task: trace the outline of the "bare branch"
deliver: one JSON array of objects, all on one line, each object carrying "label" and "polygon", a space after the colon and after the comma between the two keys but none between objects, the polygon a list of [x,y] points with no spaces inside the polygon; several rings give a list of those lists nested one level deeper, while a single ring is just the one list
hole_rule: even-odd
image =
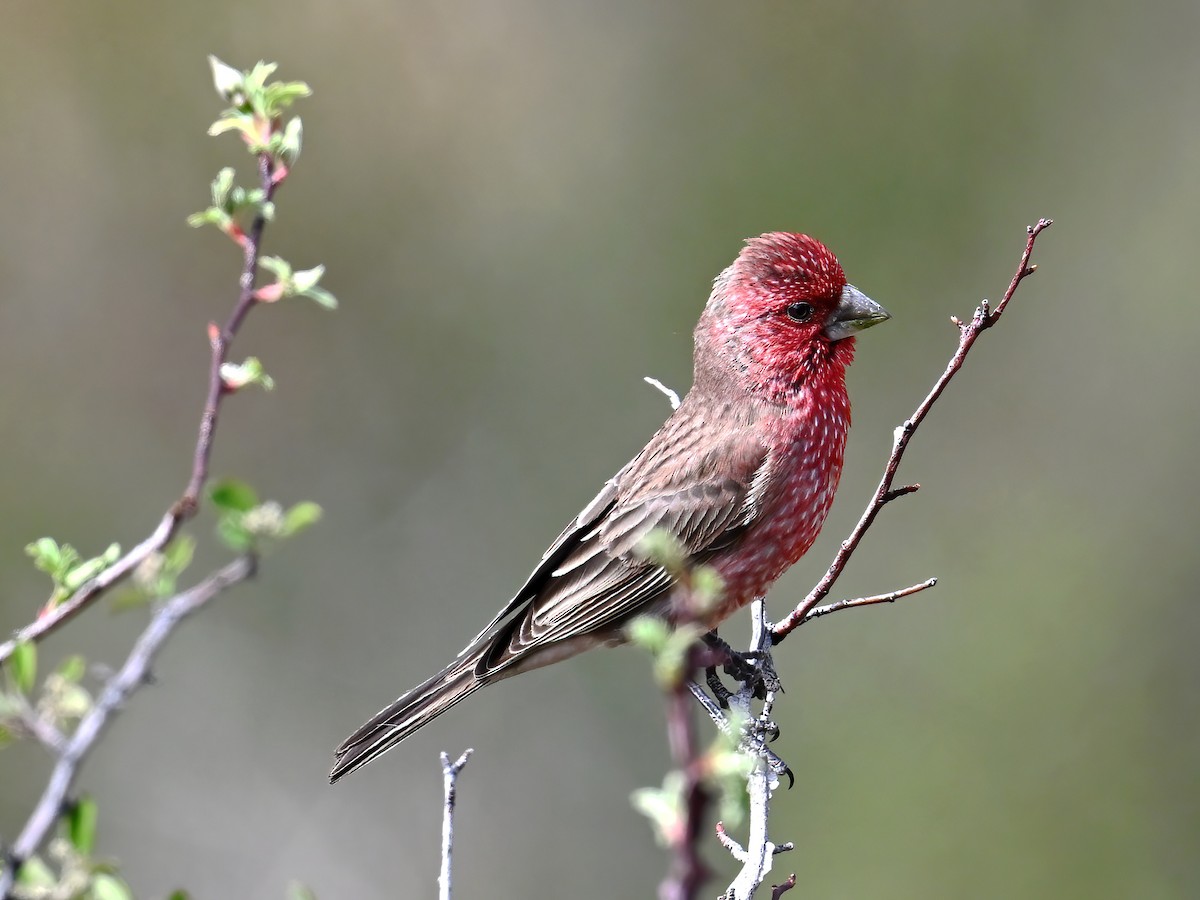
[{"label": "bare branch", "polygon": [[118,672],[110,678],[97,700],[80,721],[76,729],[64,746],[45,789],[20,834],[9,850],[5,868],[0,874],[0,898],[10,900],[15,879],[20,868],[44,843],[62,813],[79,769],[111,720],[133,693],[149,679],[151,667],[162,648],[177,626],[228,587],[252,577],[257,560],[249,554],[237,558],[193,587],[165,601],[154,614]]},{"label": "bare branch", "polygon": [[[192,471],[183,493],[165,514],[151,534],[104,571],[84,584],[71,596],[60,603],[44,609],[35,620],[17,631],[12,639],[0,644],[0,665],[4,662],[21,642],[40,640],[64,624],[113,586],[124,580],[149,556],[164,549],[184,522],[192,518],[198,510],[201,493],[209,475],[209,463],[222,400],[228,393],[221,375],[221,367],[228,359],[229,348],[251,307],[256,303],[254,289],[266,219],[259,213],[241,243],[243,250],[243,264],[239,280],[239,297],[224,327],[211,324],[209,330],[211,357],[206,397],[193,456]],[[284,179],[278,173],[287,171],[273,164],[269,154],[263,152],[258,157],[258,174],[267,205]]]},{"label": "bare branch", "polygon": [[440,759],[443,776],[444,801],[443,806],[441,864],[439,879],[439,900],[452,900],[452,890],[453,817],[456,803],[457,779],[473,752],[473,748],[468,748],[452,764],[447,753],[441,752]]},{"label": "bare branch", "polygon": [[944,371],[910,417],[895,430],[892,450],[879,485],[856,526],[842,543],[829,569],[803,602],[773,628],[773,639],[776,644],[810,618],[810,614],[827,596],[878,513],[887,503],[916,489],[915,484],[893,490],[892,485],[904,453],[912,436],[953,377],[961,368],[967,355],[981,333],[997,323],[1022,281],[1037,269],[1029,263],[1038,235],[1052,224],[1052,220],[1043,218],[1035,225],[1027,228],[1027,241],[1018,266],[1002,299],[993,311],[986,300],[982,302],[969,323],[953,319],[959,330],[959,344]]},{"label": "bare branch", "polygon": [[910,596],[936,586],[939,580],[935,577],[909,587],[882,594],[865,597],[844,600],[814,608],[806,614],[805,621],[846,609],[893,602],[900,598]]}]

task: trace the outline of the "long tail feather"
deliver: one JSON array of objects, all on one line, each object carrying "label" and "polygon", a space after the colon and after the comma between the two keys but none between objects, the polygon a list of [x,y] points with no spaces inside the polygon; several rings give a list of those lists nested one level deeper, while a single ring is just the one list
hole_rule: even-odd
[{"label": "long tail feather", "polygon": [[472,653],[456,660],[444,670],[410,691],[379,712],[344,741],[336,751],[329,782],[334,783],[350,772],[365,765],[472,693],[485,683],[475,677],[474,670],[478,654]]}]

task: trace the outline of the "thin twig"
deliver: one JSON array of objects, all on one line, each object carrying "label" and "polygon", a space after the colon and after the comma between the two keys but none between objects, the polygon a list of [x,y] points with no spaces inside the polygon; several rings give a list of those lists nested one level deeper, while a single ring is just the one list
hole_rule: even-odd
[{"label": "thin twig", "polygon": [[56,755],[62,751],[66,744],[66,738],[54,723],[41,715],[26,702],[24,697],[18,694],[15,699],[20,703],[15,723],[22,732],[33,738],[47,750]]},{"label": "thin twig", "polygon": [[14,883],[20,868],[44,843],[63,811],[78,770],[114,715],[137,689],[148,681],[152,665],[167,640],[180,623],[230,586],[250,578],[254,574],[256,561],[252,554],[238,557],[193,587],[165,601],[154,614],[118,672],[110,678],[95,703],[82,718],[61,753],[41,797],[15,842],[8,851],[4,869],[0,874],[0,898],[10,900]]},{"label": "thin twig", "polygon": [[772,900],[778,900],[782,895],[796,886],[796,877],[795,873],[791,873],[786,881],[781,884],[772,886]]},{"label": "thin twig", "polygon": [[985,299],[980,305],[969,323],[953,320],[959,331],[958,347],[941,375],[910,417],[894,431],[892,450],[879,485],[856,526],[842,543],[829,569],[803,602],[773,628],[773,641],[778,643],[810,617],[809,615],[827,596],[863,537],[885,505],[898,497],[916,490],[918,485],[909,485],[893,490],[892,485],[909,440],[953,377],[961,368],[966,357],[980,334],[997,323],[1022,281],[1037,269],[1029,263],[1038,236],[1053,223],[1051,219],[1040,219],[1036,225],[1027,228],[1027,241],[1018,266],[1002,299],[993,310]]},{"label": "thin twig", "polygon": [[[6,660],[21,642],[40,640],[64,624],[112,587],[125,579],[151,554],[162,551],[173,538],[182,524],[192,518],[198,510],[201,495],[209,473],[209,463],[222,400],[228,392],[221,374],[221,367],[228,359],[230,346],[251,307],[255,304],[254,288],[266,219],[259,213],[241,243],[243,250],[243,266],[240,274],[238,299],[224,327],[210,325],[209,334],[211,357],[206,397],[193,456],[192,471],[183,493],[165,514],[151,534],[101,573],[81,586],[73,595],[52,607],[44,609],[34,621],[15,632],[13,638],[0,644],[0,665]],[[268,154],[262,153],[258,160],[258,176],[267,204],[284,178],[276,177],[276,168]]]},{"label": "thin twig", "polygon": [[898,599],[918,593],[933,587],[939,582],[936,577],[909,587],[882,594],[852,599],[846,599],[814,608],[806,614],[806,621],[846,609],[861,607],[885,603],[892,603]]},{"label": "thin twig", "polygon": [[452,764],[447,753],[441,752],[440,759],[443,776],[444,801],[443,806],[441,860],[441,867],[439,877],[439,900],[452,900],[452,890],[453,815],[455,807],[457,779],[473,752],[473,748],[468,748]]}]

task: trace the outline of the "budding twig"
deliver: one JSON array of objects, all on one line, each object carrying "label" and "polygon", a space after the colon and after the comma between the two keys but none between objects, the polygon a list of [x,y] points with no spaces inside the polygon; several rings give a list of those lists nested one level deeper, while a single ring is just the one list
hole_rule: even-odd
[{"label": "budding twig", "polygon": [[[243,264],[239,279],[239,296],[224,327],[210,327],[211,358],[206,399],[201,417],[190,477],[182,495],[168,510],[150,535],[63,601],[45,610],[32,622],[15,632],[13,638],[0,644],[0,665],[6,660],[21,642],[40,640],[64,624],[112,587],[127,578],[148,557],[163,550],[175,535],[182,524],[192,518],[198,510],[201,493],[208,478],[210,458],[222,400],[227,394],[220,370],[227,361],[230,346],[251,307],[255,304],[254,288],[266,219],[260,211],[241,244],[243,251]],[[265,151],[258,156],[258,176],[266,203],[270,203],[280,182],[275,176],[276,165]]]},{"label": "budding twig", "polygon": [[133,693],[149,680],[152,664],[174,629],[186,618],[200,609],[225,589],[254,575],[256,560],[251,554],[237,558],[190,589],[174,596],[158,608],[118,672],[110,678],[95,703],[83,717],[62,750],[44,791],[17,839],[8,850],[6,864],[0,875],[0,899],[10,900],[16,876],[20,868],[44,843],[64,809],[78,770],[111,720]]},{"label": "budding twig", "polygon": [[[1052,220],[1043,218],[1027,229],[1027,240],[1017,268],[1001,301],[992,310],[986,300],[982,301],[969,322],[953,319],[959,331],[958,347],[941,375],[910,417],[895,430],[893,447],[877,489],[850,535],[843,541],[829,569],[805,599],[773,628],[773,642],[778,643],[800,625],[814,616],[809,616],[827,596],[878,513],[887,503],[916,489],[915,484],[893,490],[892,485],[910,439],[956,373],[961,369],[967,355],[981,333],[997,323],[1022,281],[1037,269],[1030,264],[1030,258],[1039,235],[1052,224]],[[849,603],[838,608],[867,604]],[[908,595],[900,592],[890,599]]]}]

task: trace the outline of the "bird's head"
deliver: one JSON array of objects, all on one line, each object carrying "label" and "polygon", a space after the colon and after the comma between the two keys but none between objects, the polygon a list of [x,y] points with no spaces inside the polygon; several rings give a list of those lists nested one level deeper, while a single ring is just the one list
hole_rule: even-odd
[{"label": "bird's head", "polygon": [[773,400],[785,400],[814,378],[839,376],[853,357],[853,334],[890,317],[886,310],[847,282],[839,260],[821,243],[808,235],[776,232],[749,239],[735,261],[717,277],[707,305],[695,331],[697,383],[715,367],[723,375],[731,374],[746,387],[767,392]]}]

